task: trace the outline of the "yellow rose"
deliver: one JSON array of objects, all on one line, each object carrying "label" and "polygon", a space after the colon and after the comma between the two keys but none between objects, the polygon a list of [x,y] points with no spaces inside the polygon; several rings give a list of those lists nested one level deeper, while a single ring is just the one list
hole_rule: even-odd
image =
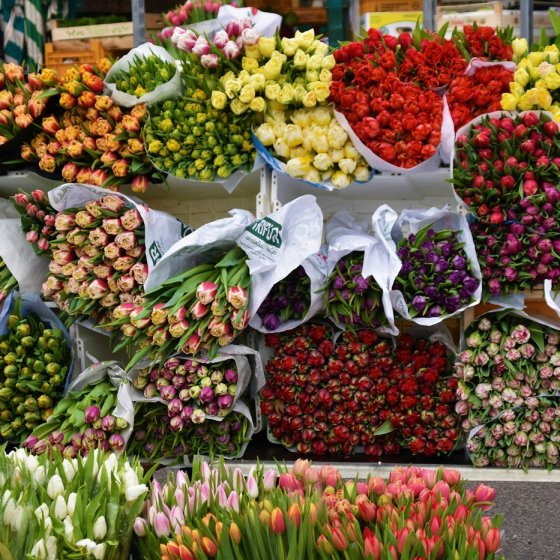
[{"label": "yellow rose", "polygon": [[294,56],[299,47],[299,46],[295,38],[281,38],[281,45],[283,53],[288,56]]},{"label": "yellow rose", "polygon": [[335,121],[331,121],[329,127],[327,136],[329,145],[332,148],[338,149],[344,146],[348,139],[348,135],[340,125]]},{"label": "yellow rose", "polygon": [[292,112],[290,119],[294,124],[298,125],[302,129],[306,128],[310,126],[312,121],[312,112],[303,109],[299,109]]},{"label": "yellow rose", "polygon": [[308,60],[309,60],[310,56],[302,51],[301,49],[298,49],[294,55],[293,64],[295,68],[300,69],[306,68]]},{"label": "yellow rose", "polygon": [[321,67],[331,71],[334,66],[335,66],[336,62],[333,55],[331,54],[332,55],[325,56],[322,61],[321,66]]},{"label": "yellow rose", "polygon": [[292,87],[292,91],[294,100],[298,102],[302,101],[303,97],[307,92],[306,88],[303,86],[298,84]]},{"label": "yellow rose", "polygon": [[302,99],[302,103],[304,107],[309,108],[315,107],[317,103],[316,95],[312,92],[308,92],[303,95]]},{"label": "yellow rose", "polygon": [[261,52],[258,46],[259,45],[245,45],[245,55],[246,57],[254,59],[258,61],[262,58]]},{"label": "yellow rose", "polygon": [[523,86],[522,86],[516,82],[510,82],[509,87],[511,95],[512,94],[517,98],[524,94],[525,90]]},{"label": "yellow rose", "polygon": [[287,61],[287,56],[279,51],[274,51],[271,56],[271,60],[275,60],[278,61],[282,64],[286,63]]},{"label": "yellow rose", "polygon": [[232,111],[235,115],[239,115],[243,113],[248,110],[249,106],[248,104],[244,103],[239,99],[235,99],[231,102],[230,106]]},{"label": "yellow rose", "polygon": [[256,92],[260,91],[264,88],[266,81],[264,75],[259,73],[260,74],[255,74],[250,77],[249,84],[254,88]]},{"label": "yellow rose", "polygon": [[261,36],[257,44],[259,51],[262,56],[266,58],[270,58],[276,48],[276,41],[275,37],[267,37]]},{"label": "yellow rose", "polygon": [[318,71],[314,70],[307,70],[305,78],[308,83],[312,82],[319,81],[319,75]]},{"label": "yellow rose", "polygon": [[313,28],[304,32],[296,31],[294,39],[299,47],[303,49],[308,49],[313,43],[315,39],[315,34]]},{"label": "yellow rose", "polygon": [[234,98],[237,93],[241,90],[241,83],[237,80],[228,80],[224,85],[225,92],[226,94],[230,99]]},{"label": "yellow rose", "polygon": [[301,145],[303,141],[303,134],[301,128],[295,124],[287,124],[283,137],[288,146],[291,148]]},{"label": "yellow rose", "polygon": [[260,73],[264,76],[266,80],[274,80],[280,76],[282,68],[282,64],[278,60],[270,59],[266,64],[259,69]]},{"label": "yellow rose", "polygon": [[537,102],[540,108],[544,110],[548,110],[552,103],[552,98],[548,90],[543,88],[536,88],[537,92]]},{"label": "yellow rose", "polygon": [[527,39],[523,38],[517,38],[512,40],[512,47],[515,57],[518,59],[522,58],[528,50],[528,43]]},{"label": "yellow rose", "polygon": [[225,93],[224,92],[213,90],[211,96],[211,102],[212,106],[216,109],[223,109],[226,105],[227,101],[227,97]]},{"label": "yellow rose", "polygon": [[333,166],[332,158],[326,153],[316,154],[313,160],[313,164],[315,168],[321,171],[326,171]]},{"label": "yellow rose", "polygon": [[319,40],[315,40],[311,46],[312,51],[313,50],[314,54],[318,55],[322,58],[328,54],[329,48],[327,44]]},{"label": "yellow rose", "polygon": [[329,150],[329,145],[326,132],[326,128],[322,127],[316,127],[313,132],[313,136],[311,139],[311,144],[315,152],[320,153],[327,153]]},{"label": "yellow rose", "polygon": [[320,72],[319,75],[319,79],[320,81],[325,83],[330,84],[332,80],[332,73],[331,71],[326,69],[327,68],[323,68]]},{"label": "yellow rose", "polygon": [[240,71],[237,80],[243,85],[244,85],[248,84],[251,76],[246,70],[241,70],[243,71]]},{"label": "yellow rose", "polygon": [[527,55],[527,60],[529,65],[535,67],[539,67],[540,63],[544,61],[545,57],[545,53],[537,51],[538,52],[532,52]]},{"label": "yellow rose", "polygon": [[332,183],[335,187],[340,189],[348,187],[352,181],[350,177],[342,171],[336,171],[333,175],[331,179]]},{"label": "yellow rose", "polygon": [[303,156],[305,157],[293,158],[287,161],[286,166],[286,172],[290,175],[294,177],[303,177],[310,169],[310,165],[312,160],[311,156]]},{"label": "yellow rose", "polygon": [[544,78],[545,86],[547,89],[552,90],[558,89],[560,86],[560,75],[555,72],[548,75]]},{"label": "yellow rose", "polygon": [[370,176],[370,171],[369,169],[365,163],[366,162],[362,160],[362,165],[360,165],[356,168],[354,172],[354,176],[355,180],[360,182],[364,182],[368,180]]},{"label": "yellow rose", "polygon": [[280,92],[277,97],[277,101],[282,104],[286,105],[292,102],[293,98],[293,95],[292,86],[288,84],[287,84],[282,87]]},{"label": "yellow rose", "polygon": [[331,158],[334,163],[338,163],[340,160],[344,158],[345,154],[343,149],[329,149],[328,152]]},{"label": "yellow rose", "polygon": [[514,81],[524,87],[529,83],[530,77],[527,71],[522,69],[517,69],[514,73]]},{"label": "yellow rose", "polygon": [[265,146],[269,146],[273,145],[276,139],[272,126],[268,123],[262,123],[255,131],[255,135],[261,142]]},{"label": "yellow rose", "polygon": [[332,114],[329,108],[325,107],[319,107],[310,113],[310,117],[312,121],[316,124],[320,126],[325,126],[329,125],[332,119]]},{"label": "yellow rose", "polygon": [[265,86],[265,97],[271,100],[276,100],[281,90],[281,88],[279,84],[275,83],[270,83]]},{"label": "yellow rose", "polygon": [[304,180],[313,183],[319,183],[321,180],[321,175],[318,170],[312,167],[309,170],[303,177]]},{"label": "yellow rose", "polygon": [[259,66],[258,61],[254,58],[243,57],[242,60],[242,69],[250,73],[253,73]]},{"label": "yellow rose", "polygon": [[239,94],[239,100],[243,103],[248,104],[252,101],[255,96],[255,89],[250,85],[244,85]]},{"label": "yellow rose", "polygon": [[356,168],[357,163],[355,159],[347,158],[342,158],[338,163],[339,168],[345,173],[349,175],[353,173]]},{"label": "yellow rose", "polygon": [[330,94],[330,88],[328,83],[322,82],[316,82],[312,90],[315,94],[318,102],[322,102],[327,100]]},{"label": "yellow rose", "polygon": [[274,143],[273,147],[275,152],[279,157],[284,158],[288,158],[290,153],[290,149],[289,147],[283,138],[278,137]]},{"label": "yellow rose", "polygon": [[317,54],[315,54],[310,57],[309,58],[307,62],[307,70],[314,70],[318,71],[321,67],[321,62],[322,64],[323,57]]},{"label": "yellow rose", "polygon": [[352,143],[353,142],[349,141],[344,145],[344,153],[346,158],[349,158],[357,160],[361,157],[358,151]]}]

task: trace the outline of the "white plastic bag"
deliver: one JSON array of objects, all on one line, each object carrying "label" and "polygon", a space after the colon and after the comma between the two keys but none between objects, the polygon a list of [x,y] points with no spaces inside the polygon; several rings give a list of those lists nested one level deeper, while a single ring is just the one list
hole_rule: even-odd
[{"label": "white plastic bag", "polygon": [[231,217],[221,219],[208,223],[175,243],[167,251],[150,272],[145,285],[146,292],[161,285],[164,281],[177,274],[199,264],[209,261],[217,256],[221,256],[235,245],[235,241],[254,220],[252,214],[245,210],[235,209],[229,212]]},{"label": "white plastic bag", "polygon": [[48,259],[35,254],[31,245],[26,239],[21,227],[21,223],[19,219],[2,219],[0,222],[0,256],[18,283],[19,290],[22,292],[40,292],[42,284],[48,275]]},{"label": "white plastic bag", "polygon": [[479,282],[478,288],[473,295],[473,301],[450,315],[444,315],[432,318],[424,317],[412,317],[409,312],[408,302],[400,290],[391,290],[391,300],[394,308],[403,318],[425,326],[434,325],[449,317],[457,315],[469,307],[476,305],[480,302],[482,292],[481,273],[471,233],[465,216],[451,211],[446,206],[442,209],[433,208],[426,210],[404,210],[398,218],[396,212],[386,205],[383,212],[376,215],[381,224],[374,224],[375,229],[380,235],[384,245],[392,254],[392,263],[399,263],[397,271],[395,267],[391,273],[395,273],[393,279],[393,283],[401,268],[401,262],[397,255],[397,244],[405,235],[414,234],[426,226],[431,224],[435,231],[447,230],[458,231],[458,240],[464,244],[463,249],[469,261],[473,275]]},{"label": "white plastic bag", "polygon": [[[149,104],[175,97],[181,94],[183,89],[180,72],[176,65],[174,58],[162,47],[154,45],[151,43],[145,43],[133,49],[126,55],[114,64],[105,77],[104,84],[106,91],[117,105],[124,107],[132,107],[141,103],[145,103]],[[134,64],[135,58],[146,58],[151,55],[155,55],[163,61],[172,63],[176,68],[174,76],[168,81],[158,86],[153,90],[139,97],[118,90],[115,84],[111,81],[114,75],[122,71],[126,71]]]},{"label": "white plastic bag", "polygon": [[220,7],[217,17],[218,29],[226,27],[228,23],[238,20],[250,19],[253,25],[253,28],[259,35],[267,37],[273,36],[280,27],[282,22],[282,16],[275,13],[264,12],[251,7],[237,8],[227,4]]},{"label": "white plastic bag", "polygon": [[248,256],[247,264],[251,275],[251,295],[249,305],[249,317],[254,317],[260,306],[274,285],[284,278],[308,258],[319,251],[322,239],[323,219],[322,212],[314,196],[306,195],[294,200],[267,216],[251,224],[237,239],[237,245],[243,249]]},{"label": "white plastic bag", "polygon": [[117,396],[117,404],[111,414],[117,418],[122,418],[128,423],[128,427],[120,433],[126,444],[132,432],[134,421],[134,406],[132,398],[133,390],[130,378],[119,363],[115,361],[96,362],[77,376],[68,387],[66,392],[79,391],[85,387],[99,382],[107,376],[113,385],[118,389]]},{"label": "white plastic bag", "polygon": [[[395,326],[393,310],[390,297],[390,289],[392,285],[390,263],[390,255],[381,241],[368,232],[368,227],[357,222],[355,218],[347,211],[336,212],[327,225],[327,241],[328,245],[327,276],[331,274],[340,259],[355,251],[364,252],[364,262],[361,274],[366,279],[372,276],[382,291],[382,303],[385,316],[388,322],[388,326],[378,330],[385,334],[398,334],[398,330]],[[338,327],[343,329],[345,327],[339,323]]]},{"label": "white plastic bag", "polygon": [[157,264],[170,247],[192,229],[173,216],[164,212],[151,209],[138,199],[97,187],[73,183],[66,183],[48,192],[50,204],[58,211],[62,211],[68,208],[82,207],[91,200],[98,200],[108,195],[116,195],[123,199],[128,208],[135,208],[139,212],[145,227],[145,241],[147,263],[149,271]]},{"label": "white plastic bag", "polygon": [[271,330],[266,329],[260,316],[255,313],[250,322],[249,325],[258,331],[265,333],[272,332],[282,332],[293,329],[309,320],[321,312],[324,306],[324,296],[321,290],[325,284],[327,277],[326,254],[321,251],[307,258],[301,265],[310,280],[310,304],[306,313],[298,320],[291,320],[280,323],[277,329]]}]

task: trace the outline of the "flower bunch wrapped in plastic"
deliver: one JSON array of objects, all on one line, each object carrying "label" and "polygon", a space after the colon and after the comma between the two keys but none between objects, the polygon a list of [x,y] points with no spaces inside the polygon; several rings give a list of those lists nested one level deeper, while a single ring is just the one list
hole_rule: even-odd
[{"label": "flower bunch wrapped in plastic", "polygon": [[525,111],[533,109],[551,111],[556,121],[560,121],[560,98],[558,92],[560,85],[560,73],[558,69],[560,50],[556,45],[545,46],[539,51],[530,52],[518,61],[513,80],[510,84],[510,92],[502,94],[502,109]]},{"label": "flower bunch wrapped in plastic", "polygon": [[498,61],[507,61],[512,60],[514,52],[512,46],[513,28],[509,27],[501,29],[488,26],[478,26],[476,22],[472,25],[464,25],[461,31],[456,28],[453,30],[452,39],[455,44],[468,61],[473,57],[482,58],[483,60]]},{"label": "flower bunch wrapped in plastic", "polygon": [[142,469],[137,460],[129,462],[124,458],[95,451],[86,458],[78,457],[74,459],[65,458],[56,450],[37,457],[21,449],[7,453],[0,448],[0,492],[2,496],[0,515],[3,520],[0,531],[3,554],[10,558],[33,558],[39,560],[55,560],[59,558],[75,558],[105,560],[127,560],[129,556],[134,519],[141,512],[148,489]]},{"label": "flower bunch wrapped in plastic", "polygon": [[127,452],[151,461],[168,460],[181,463],[185,455],[192,456],[197,454],[213,456],[223,455],[237,457],[248,441],[247,434],[250,428],[250,420],[242,413],[234,410],[220,421],[206,420],[204,413],[191,416],[190,420],[179,423],[182,417],[171,417],[168,412],[168,405],[160,403],[140,403],[135,408],[135,426],[127,446]]},{"label": "flower bunch wrapped in plastic", "polygon": [[190,355],[207,352],[211,358],[215,355],[219,347],[229,345],[249,324],[249,310],[250,279],[246,253],[236,246],[220,259],[194,267],[165,281],[158,287],[145,294],[142,304],[126,303],[119,306],[112,312],[115,320],[112,324],[120,327],[123,337],[117,348],[129,347],[135,345],[140,348],[130,363],[130,368],[146,356],[162,361],[174,354],[180,352]]},{"label": "flower bunch wrapped in plastic", "polygon": [[175,431],[180,431],[182,427],[203,421],[206,415],[213,416],[226,416],[231,410],[236,392],[239,377],[234,360],[213,363],[177,357],[173,357],[166,360],[162,368],[158,365],[142,369],[132,384],[137,388],[143,390],[144,398],[160,397],[167,405],[169,421]]},{"label": "flower bunch wrapped in plastic", "polygon": [[219,8],[223,5],[242,6],[242,3],[234,1],[230,2],[219,0],[208,1],[196,0],[187,0],[186,2],[177,6],[173,9],[164,14],[166,22],[171,26],[182,26],[200,22],[216,18]]},{"label": "flower bunch wrapped in plastic", "polygon": [[401,291],[407,300],[410,315],[414,317],[438,317],[455,313],[473,301],[473,295],[479,287],[480,281],[474,277],[471,264],[463,248],[464,244],[459,241],[458,232],[449,230],[435,231],[430,224],[415,233],[399,241],[397,253],[402,265],[393,287]]},{"label": "flower bunch wrapped in plastic", "polygon": [[137,209],[127,207],[124,199],[117,195],[107,195],[99,200],[92,200],[86,203],[85,207],[59,212],[56,217],[54,226],[58,234],[53,244],[52,259],[49,265],[50,274],[43,285],[42,293],[47,298],[53,300],[66,315],[69,323],[80,317],[94,318],[99,325],[110,322],[113,317],[113,312],[118,305],[140,303],[143,291],[143,286],[148,274],[144,243],[144,223]]},{"label": "flower bunch wrapped in plastic", "polygon": [[29,451],[39,455],[54,448],[59,449],[66,458],[73,458],[79,455],[86,456],[92,449],[99,449],[106,452],[112,451],[116,453],[124,450],[125,442],[121,432],[128,428],[128,423],[122,418],[113,416],[113,412],[117,404],[117,388],[109,380],[104,380],[88,385],[80,390],[70,391],[57,403],[47,422],[37,427],[29,437],[25,440],[24,445]]}]

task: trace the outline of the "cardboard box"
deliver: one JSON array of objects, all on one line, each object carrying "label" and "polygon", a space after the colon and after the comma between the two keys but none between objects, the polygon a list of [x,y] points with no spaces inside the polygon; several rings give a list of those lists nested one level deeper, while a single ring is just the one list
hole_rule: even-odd
[{"label": "cardboard box", "polygon": [[400,32],[413,30],[417,22],[423,23],[423,11],[411,11],[409,12],[380,12],[363,14],[360,19],[360,24],[362,28],[367,29],[374,27],[382,30],[383,33],[394,35],[398,35]]},{"label": "cardboard box", "polygon": [[423,0],[360,0],[360,13],[365,14],[371,12],[399,12],[418,11],[422,10]]},{"label": "cardboard box", "polygon": [[65,40],[83,39],[133,35],[133,26],[132,22],[125,22],[108,24],[90,25],[70,27],[56,27],[56,22],[53,22],[52,32],[52,41],[55,42]]}]

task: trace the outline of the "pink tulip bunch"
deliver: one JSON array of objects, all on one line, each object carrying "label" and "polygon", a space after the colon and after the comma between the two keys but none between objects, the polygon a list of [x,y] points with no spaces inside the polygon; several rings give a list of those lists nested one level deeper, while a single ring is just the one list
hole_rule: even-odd
[{"label": "pink tulip bunch", "polygon": [[179,5],[174,9],[167,12],[164,16],[167,23],[171,26],[181,26],[200,22],[216,18],[218,12],[221,6],[229,4],[236,7],[238,3],[234,0],[231,2],[227,2],[220,0],[193,0],[188,0],[183,5]]},{"label": "pink tulip bunch", "polygon": [[70,323],[79,317],[93,318],[97,324],[102,326],[113,321],[115,308],[120,305],[140,305],[143,300],[143,286],[148,274],[144,243],[144,226],[139,210],[128,207],[122,197],[112,194],[86,203],[83,208],[62,211],[55,216],[54,227],[57,234],[53,242],[52,259],[49,265],[50,273],[42,287],[42,294],[48,299],[55,301]]}]

